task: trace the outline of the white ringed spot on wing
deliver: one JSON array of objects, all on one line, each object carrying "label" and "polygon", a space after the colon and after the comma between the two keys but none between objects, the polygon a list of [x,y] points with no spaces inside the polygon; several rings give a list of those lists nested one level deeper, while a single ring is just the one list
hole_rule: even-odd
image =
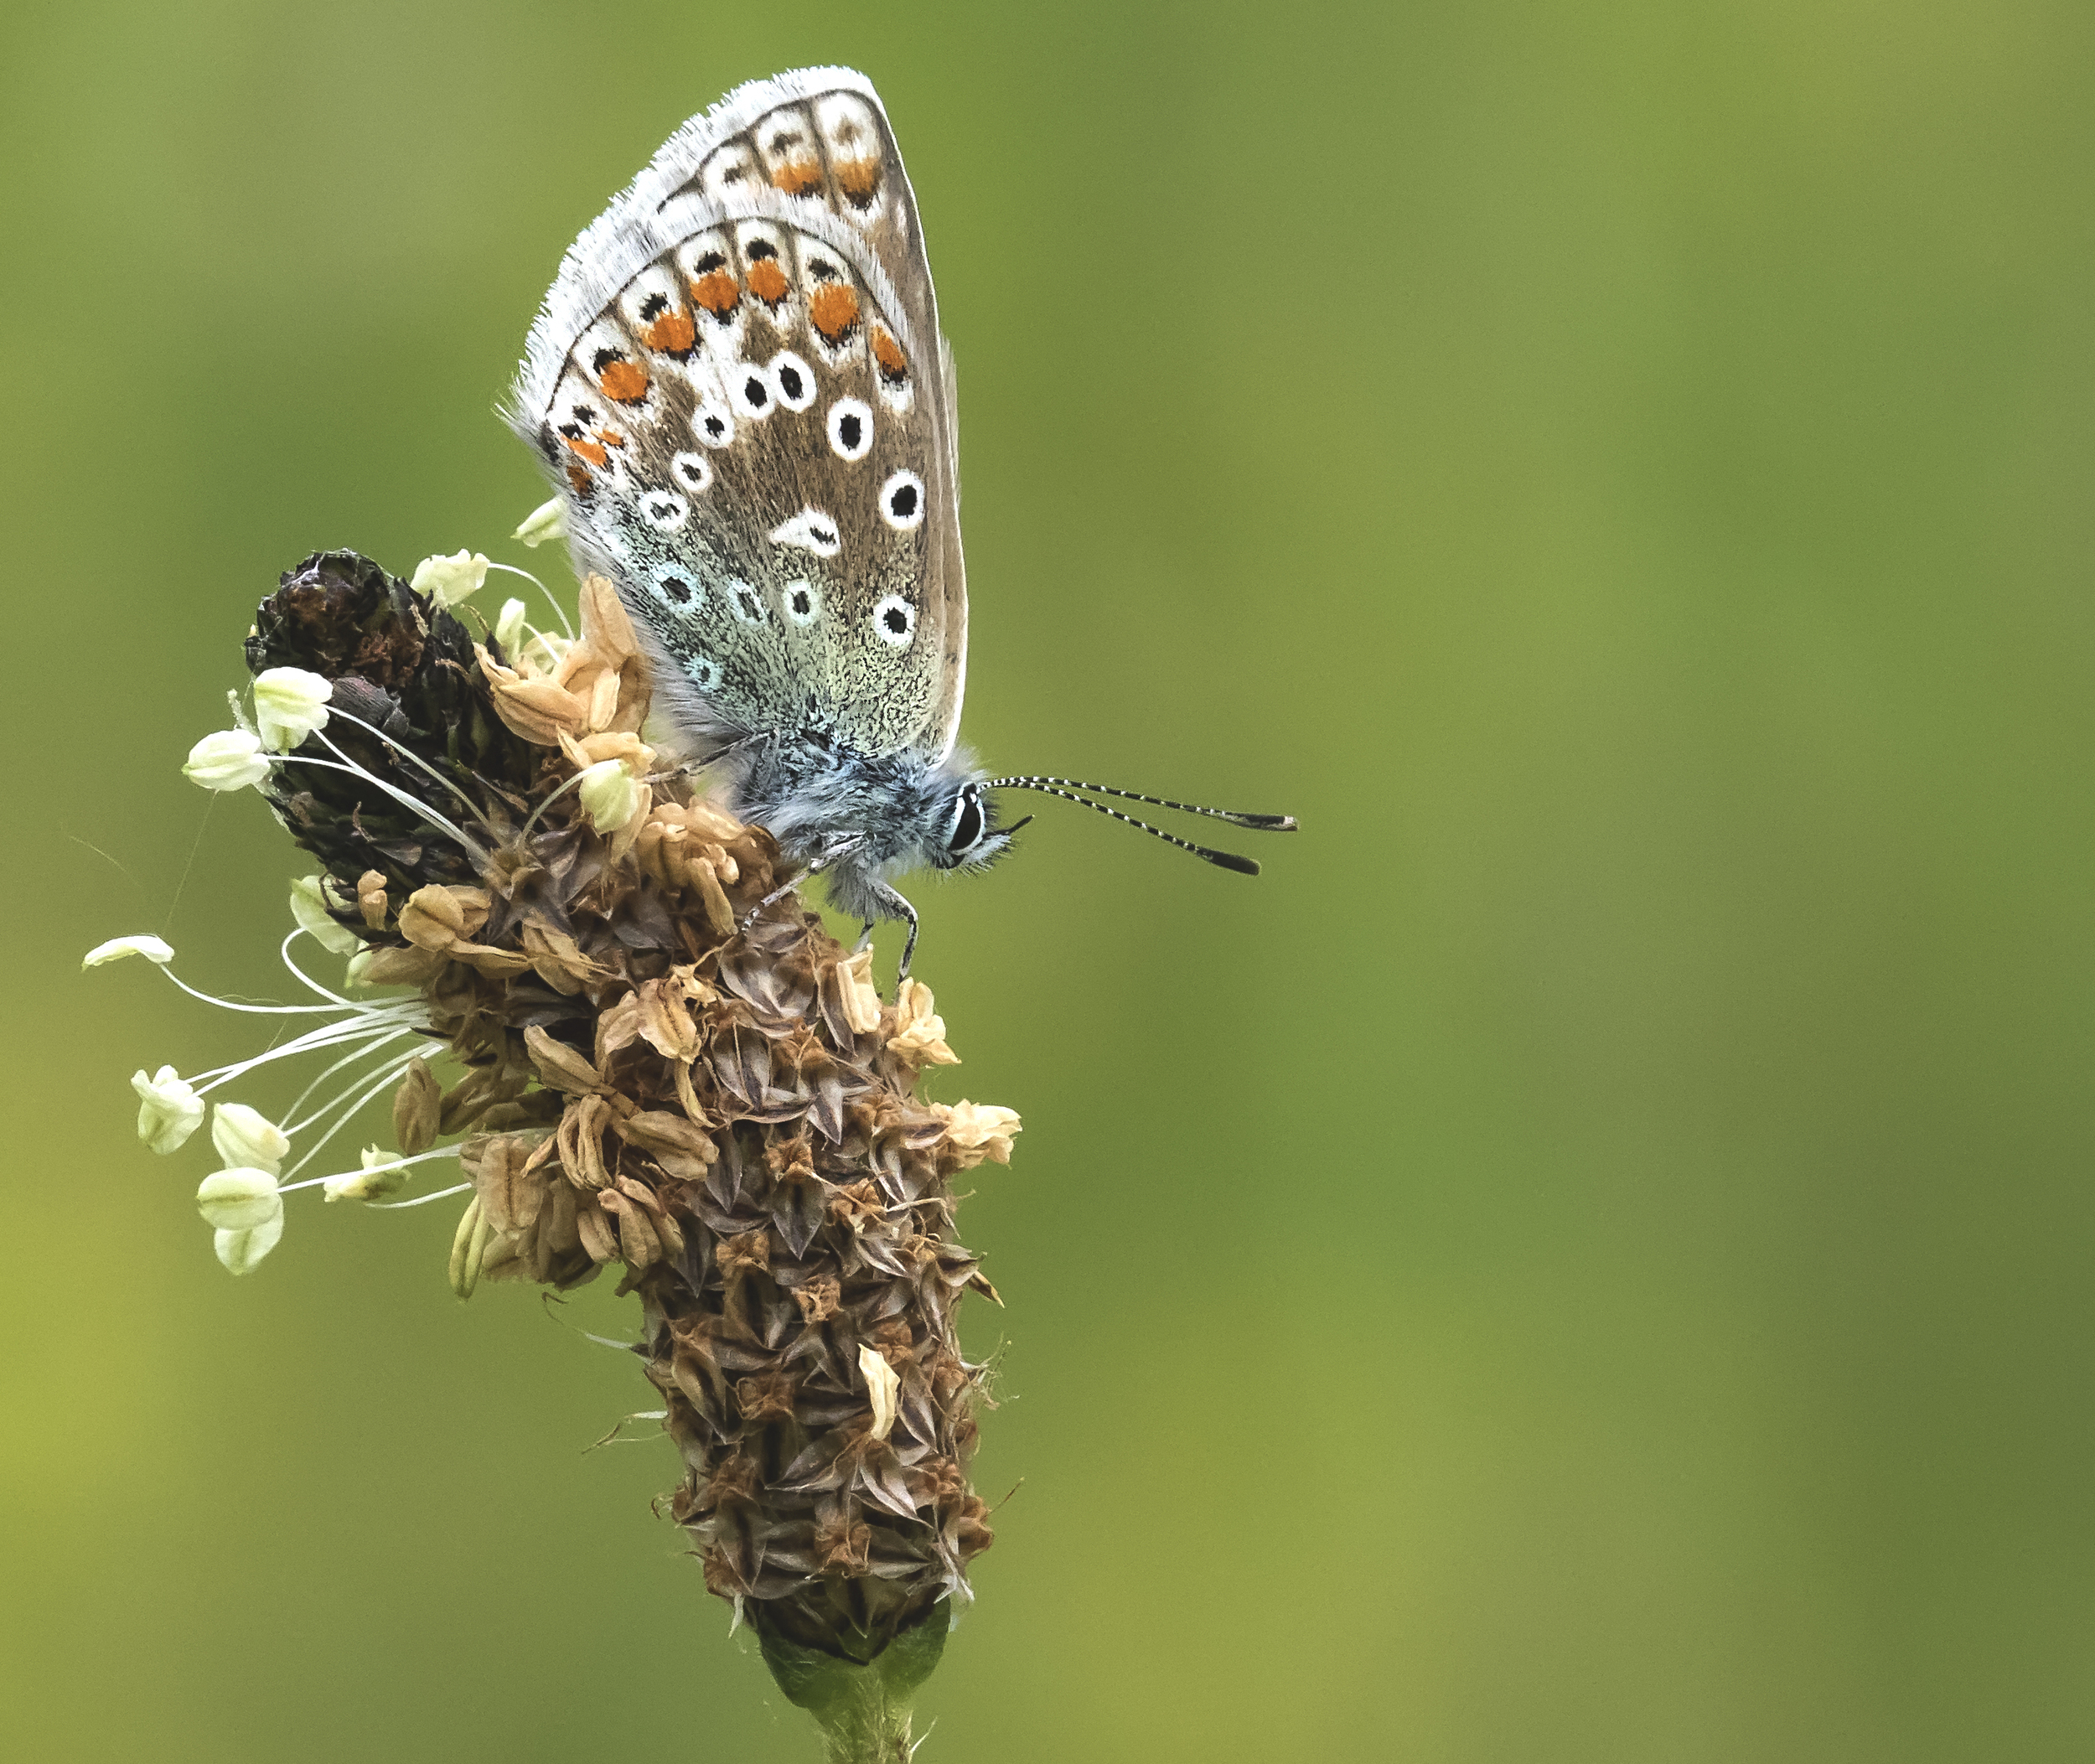
[{"label": "white ringed spot on wing", "polygon": [[879,493],[880,512],[887,524],[897,531],[912,530],[921,524],[924,512],[923,481],[912,471],[900,470],[889,476]]},{"label": "white ringed spot on wing", "polygon": [[779,403],[789,411],[799,411],[808,409],[814,402],[818,393],[814,373],[804,360],[790,350],[782,350],[770,360],[768,371]]},{"label": "white ringed spot on wing", "polygon": [[660,489],[649,489],[641,492],[638,503],[642,517],[649,525],[661,532],[669,533],[680,530],[687,521],[690,508],[688,500],[675,491]]},{"label": "white ringed spot on wing", "polygon": [[871,407],[859,399],[846,397],[833,402],[827,414],[827,427],[830,446],[841,458],[852,463],[864,458],[872,448],[873,439],[873,420]]},{"label": "white ringed spot on wing", "polygon": [[750,363],[737,363],[727,365],[722,371],[737,412],[753,420],[759,420],[769,415],[775,402],[776,390],[763,368]]},{"label": "white ringed spot on wing", "polygon": [[719,663],[708,656],[694,653],[684,659],[682,665],[686,675],[702,691],[711,692],[719,690],[722,679],[722,670]]},{"label": "white ringed spot on wing", "polygon": [[671,463],[673,471],[679,480],[695,494],[705,491],[712,482],[713,472],[709,461],[701,454],[693,452],[681,452],[674,456]]},{"label": "white ringed spot on wing", "polygon": [[835,522],[823,510],[809,505],[768,535],[773,543],[804,549],[823,558],[834,557],[841,549],[841,540]]},{"label": "white ringed spot on wing", "polygon": [[702,399],[694,411],[690,422],[693,432],[702,444],[715,448],[723,448],[732,444],[736,435],[732,414],[715,399]]},{"label": "white ringed spot on wing", "polygon": [[655,571],[651,583],[653,592],[673,613],[687,618],[701,611],[706,598],[705,587],[694,572],[678,566],[665,566]]},{"label": "white ringed spot on wing", "polygon": [[727,592],[730,608],[738,622],[753,626],[766,623],[766,606],[760,591],[746,582],[734,581],[727,585]]},{"label": "white ringed spot on wing", "polygon": [[804,627],[814,624],[820,616],[821,598],[819,588],[806,580],[796,580],[787,584],[782,594],[787,617],[794,624]]},{"label": "white ringed spot on wing", "polygon": [[916,609],[903,595],[891,593],[879,601],[871,614],[873,629],[882,641],[897,649],[907,649],[913,639],[916,620]]}]

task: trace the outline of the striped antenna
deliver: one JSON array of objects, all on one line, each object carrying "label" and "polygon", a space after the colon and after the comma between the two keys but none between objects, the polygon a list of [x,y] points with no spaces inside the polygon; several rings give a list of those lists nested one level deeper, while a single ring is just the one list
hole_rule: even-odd
[{"label": "striped antenna", "polygon": [[1251,815],[1190,805],[1097,784],[1078,784],[1076,781],[1044,776],[1008,777],[985,781],[985,788],[1023,788],[1073,801],[1158,838],[1219,867],[1249,875],[1259,875],[1260,866],[1252,859],[1196,844],[1077,793],[1077,789],[1093,789],[1117,797],[1219,818],[1238,825],[1268,830],[1296,830],[1297,823],[1290,816]]},{"label": "striped antenna", "polygon": [[1298,823],[1293,816],[1260,815],[1190,804],[1093,783],[1043,774],[987,779],[985,788],[1009,787],[1037,789],[1057,786],[1068,789],[1084,790],[1179,811],[1218,819],[1244,828],[1259,830],[1298,831]]}]

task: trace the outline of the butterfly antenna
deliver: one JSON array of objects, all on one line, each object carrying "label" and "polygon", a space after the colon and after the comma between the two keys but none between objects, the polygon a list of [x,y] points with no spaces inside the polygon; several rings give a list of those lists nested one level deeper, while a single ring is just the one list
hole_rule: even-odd
[{"label": "butterfly antenna", "polygon": [[1293,816],[1252,814],[1187,804],[1094,783],[1052,776],[1037,775],[989,779],[988,788],[1009,787],[1037,789],[1058,786],[1067,789],[1084,790],[1223,820],[1234,825],[1254,830],[1297,831],[1300,825]]},{"label": "butterfly antenna", "polygon": [[[1254,860],[1200,846],[1099,802],[1094,801],[1045,778],[1010,778],[988,781],[989,788],[1024,788],[1073,801],[1155,836],[1218,866],[1247,875],[1259,875],[1260,867]],[[1133,793],[1115,792],[1124,796]],[[1265,818],[1276,820],[1286,818]]]}]

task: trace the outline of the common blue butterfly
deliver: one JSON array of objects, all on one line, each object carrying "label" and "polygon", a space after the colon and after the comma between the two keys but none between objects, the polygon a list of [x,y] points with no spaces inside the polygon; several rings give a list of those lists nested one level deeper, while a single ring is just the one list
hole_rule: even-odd
[{"label": "common blue butterfly", "polygon": [[956,745],[965,686],[967,609],[959,525],[954,379],[911,189],[881,101],[864,75],[819,67],[746,84],[680,129],[569,251],[532,329],[507,413],[515,431],[538,452],[562,499],[576,561],[613,580],[643,636],[680,757],[711,770],[725,806],[767,827],[803,872],[825,872],[835,904],[864,921],[908,921],[900,973],[908,975],[918,917],[891,879],[915,867],[980,867],[1006,850],[1016,827],[999,825],[992,790],[1022,787],[1079,801],[1228,868],[1255,874],[1255,862],[1182,840],[1078,793],[1087,790],[1270,830],[1293,830],[1291,817],[1235,814],[1044,775],[991,778]]}]

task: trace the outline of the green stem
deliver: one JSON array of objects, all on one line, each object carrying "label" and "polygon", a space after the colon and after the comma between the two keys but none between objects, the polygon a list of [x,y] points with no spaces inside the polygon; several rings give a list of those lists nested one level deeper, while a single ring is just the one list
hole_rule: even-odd
[{"label": "green stem", "polygon": [[904,1631],[870,1661],[862,1664],[826,1652],[804,1648],[757,1625],[763,1658],[787,1699],[811,1713],[825,1736],[827,1764],[908,1764],[911,1752],[911,1714],[914,1694],[939,1662],[949,1627],[947,1606],[942,1601],[923,1621]]}]

